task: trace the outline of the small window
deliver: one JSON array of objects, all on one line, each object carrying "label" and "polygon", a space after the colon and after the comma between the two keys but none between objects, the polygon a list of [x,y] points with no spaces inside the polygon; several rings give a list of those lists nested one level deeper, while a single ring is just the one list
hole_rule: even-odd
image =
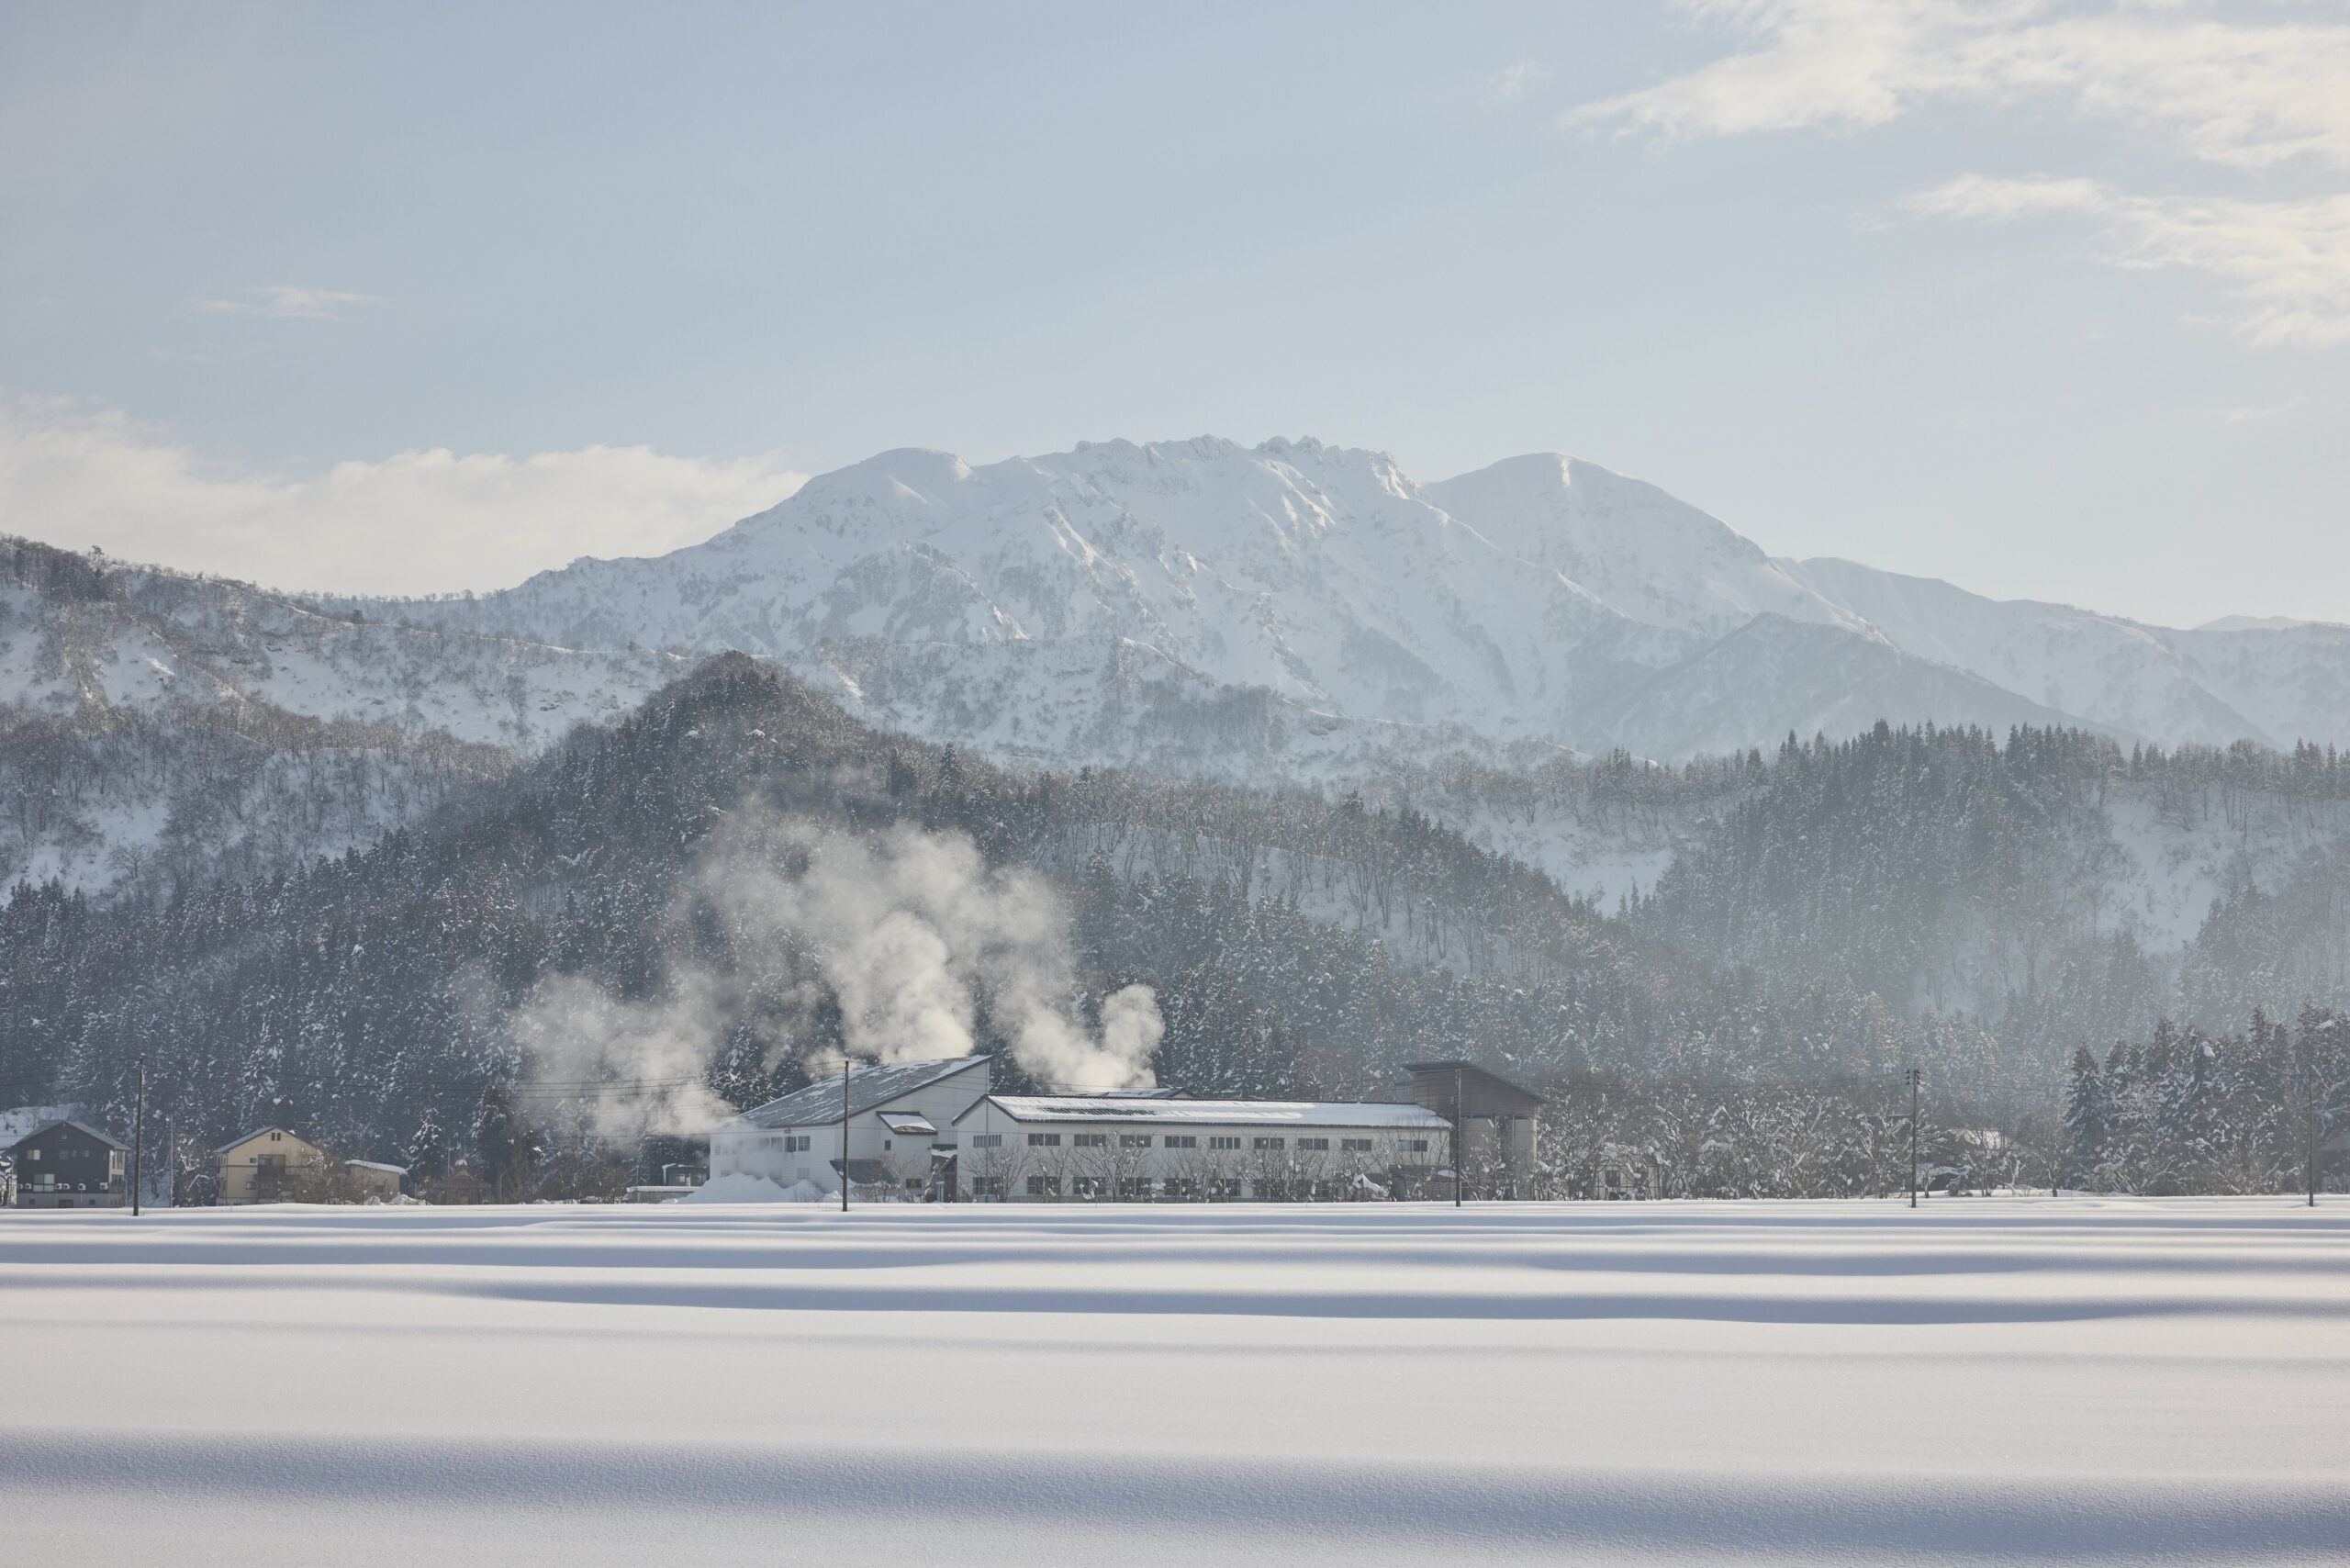
[{"label": "small window", "polygon": [[36,1162],[41,1160],[42,1151],[38,1147],[28,1151],[28,1158],[29,1161]]},{"label": "small window", "polygon": [[1428,1150],[1428,1140],[1425,1138],[1414,1138],[1402,1141],[1401,1148],[1408,1152],[1424,1153]]},{"label": "small window", "polygon": [[1326,1137],[1303,1137],[1298,1140],[1299,1150],[1305,1151],[1326,1152],[1329,1148],[1329,1140]]},{"label": "small window", "polygon": [[1119,1141],[1121,1147],[1126,1148],[1147,1148],[1152,1147],[1152,1138],[1150,1135],[1121,1134]]},{"label": "small window", "polygon": [[1286,1139],[1280,1137],[1257,1137],[1254,1140],[1254,1148],[1259,1150],[1277,1150],[1286,1148]]},{"label": "small window", "polygon": [[1369,1152],[1373,1148],[1372,1139],[1361,1137],[1349,1137],[1341,1140],[1342,1152]]},{"label": "small window", "polygon": [[1242,1146],[1242,1139],[1237,1136],[1212,1136],[1209,1139],[1209,1148],[1213,1150],[1238,1150]]},{"label": "small window", "polygon": [[973,1149],[989,1148],[997,1148],[1002,1146],[1003,1135],[998,1133],[974,1134],[969,1141]]},{"label": "small window", "polygon": [[[1027,1142],[1030,1147],[1059,1147],[1062,1136],[1057,1132],[1050,1133],[1032,1132],[1027,1135]],[[1032,1179],[1032,1191],[1035,1179]]]},{"label": "small window", "polygon": [[1197,1137],[1193,1135],[1167,1135],[1164,1139],[1164,1147],[1169,1149],[1195,1149],[1198,1146]]},{"label": "small window", "polygon": [[[1072,1146],[1082,1148],[1105,1148],[1107,1143],[1107,1135],[1101,1133],[1085,1133],[1081,1132],[1072,1135]],[[1032,1144],[1036,1139],[1032,1137]]]},{"label": "small window", "polygon": [[1041,1197],[1058,1197],[1059,1193],[1059,1182],[1057,1177],[1037,1175],[1027,1178],[1026,1188],[1028,1195]]}]

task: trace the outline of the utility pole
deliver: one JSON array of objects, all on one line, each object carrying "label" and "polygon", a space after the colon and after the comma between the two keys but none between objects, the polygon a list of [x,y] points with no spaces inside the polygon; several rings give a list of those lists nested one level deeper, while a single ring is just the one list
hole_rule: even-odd
[{"label": "utility pole", "polygon": [[2314,1209],[2319,1182],[2319,1170],[2322,1119],[2320,1108],[2313,1096],[2309,1117],[2310,1126],[2307,1165],[2308,1185],[2308,1206]]},{"label": "utility pole", "polygon": [[1453,1105],[1453,1162],[1456,1208],[1462,1206],[1463,1159],[1465,1152],[1464,1075],[1461,1069],[1456,1065],[1455,1096]]},{"label": "utility pole", "polygon": [[146,1170],[141,1170],[141,1154],[146,1154],[146,1050],[139,1054],[139,1109],[131,1113],[131,1217],[139,1217],[139,1182],[146,1179]]},{"label": "utility pole", "polygon": [[844,1048],[841,1112],[841,1211],[845,1215],[849,1209],[849,1122],[850,1114],[849,1079],[852,1063]]},{"label": "utility pole", "polygon": [[1910,1149],[1909,1206],[1914,1210],[1918,1206],[1919,1193],[1919,1110],[1920,1070],[1913,1066],[1906,1071],[1912,1100],[1909,1120]]}]

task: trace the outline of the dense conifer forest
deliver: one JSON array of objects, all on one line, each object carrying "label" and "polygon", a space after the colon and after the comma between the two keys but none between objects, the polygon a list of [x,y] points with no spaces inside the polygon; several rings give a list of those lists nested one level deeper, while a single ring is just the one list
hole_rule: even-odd
[{"label": "dense conifer forest", "polygon": [[[1166,1024],[1158,1077],[1199,1094],[1375,1094],[1408,1059],[1465,1054],[1545,1092],[1552,1178],[1561,1191],[1594,1190],[1606,1165],[1674,1193],[1863,1193],[1895,1188],[1902,1070],[1925,1070],[1936,1160],[1978,1178],[2121,1186],[2283,1181],[2282,1128],[2308,1097],[2269,1068],[2210,1077],[2230,1137],[2252,1117],[2266,1153],[2143,1154],[2219,1137],[2146,1115],[2182,1061],[2268,1062],[2282,1047],[2263,1021],[2246,1041],[2208,1039],[2206,1017],[2336,1005],[2342,948],[2338,874],[2315,862],[2270,892],[2245,887],[2218,900],[2176,965],[2150,956],[2128,923],[2065,894],[2104,854],[2118,795],[2178,819],[2291,812],[2322,825],[2350,790],[2331,754],[2127,752],[2083,732],[1894,731],[1663,770],[1613,757],[1472,786],[1605,810],[1704,810],[1718,825],[1652,888],[1605,909],[1405,801],[1198,783],[1106,771],[1011,773],[953,749],[871,731],[767,666],[720,657],[610,728],[586,728],[540,760],[480,782],[369,848],[262,877],[142,882],[108,902],[28,882],[0,906],[0,1101],[78,1103],[121,1124],[138,1058],[148,1058],[152,1124],[193,1149],[266,1120],[298,1124],[346,1155],[477,1171],[512,1193],[545,1190],[634,1145],[605,1114],[616,1088],[535,1072],[517,1021],[551,981],[576,977],[625,1005],[661,1006],[690,981],[715,1020],[705,1082],[737,1106],[796,1087],[842,1032],[806,935],[744,922],[714,890],[742,872],[726,824],[762,816],[859,835],[897,828],[969,838],[990,866],[1031,868],[1058,890],[1079,962],[1068,1007],[1081,1017],[1123,985],[1152,986]],[[982,993],[977,1037],[1023,1082]]]}]

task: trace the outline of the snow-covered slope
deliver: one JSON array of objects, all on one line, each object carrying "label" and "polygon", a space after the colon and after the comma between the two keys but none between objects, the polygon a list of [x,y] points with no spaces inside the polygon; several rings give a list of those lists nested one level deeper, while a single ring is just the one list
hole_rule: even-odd
[{"label": "snow-covered slope", "polygon": [[28,542],[0,538],[0,883],[55,877],[91,890],[149,879],[172,886],[207,877],[258,875],[309,857],[364,846],[463,788],[550,744],[578,722],[617,717],[686,666],[678,658],[623,648],[586,652],[332,613],[241,584],[108,563]]},{"label": "snow-covered slope", "polygon": [[2050,708],[2113,730],[2165,742],[2221,745],[2244,738],[2286,747],[2303,738],[2331,745],[2350,742],[2350,628],[2313,622],[2258,623],[2239,617],[2192,631],[2165,629],[2060,604],[1986,599],[1939,580],[1897,575],[1841,559],[1776,563],[1790,577],[1870,625],[1906,653],[1963,669]]},{"label": "snow-covered slope", "polygon": [[[1882,719],[1955,724],[2074,722],[2070,711],[1909,649],[1715,519],[1649,486],[1557,454],[1534,455],[1424,487],[1379,453],[1277,440],[1252,449],[1205,438],[1148,446],[1115,442],[975,468],[942,453],[895,451],[814,480],[785,502],[702,544],[648,560],[583,561],[479,600],[364,605],[366,611],[563,645],[742,649],[778,659],[832,688],[866,717],[1005,751],[1086,761],[1173,759],[1218,771],[1303,756],[1237,730],[1202,734],[1194,722],[1208,692],[1256,693],[1278,711],[1423,745],[1432,727],[1498,743],[1573,747],[1627,745],[1663,757],[1775,742],[1790,729],[1847,734]],[[1146,701],[1116,669],[1161,671]],[[1169,711],[1156,701],[1171,682],[1200,696]]]},{"label": "snow-covered slope", "polygon": [[1629,620],[1560,573],[1531,568],[1431,502],[1381,454],[1275,442],[1252,450],[1205,439],[1146,447],[1119,442],[975,468],[942,453],[895,451],[812,481],[789,500],[705,543],[649,561],[583,562],[480,600],[384,609],[447,624],[501,630],[569,645],[610,645],[627,640],[691,650],[734,648],[790,660],[834,643],[962,645],[1120,639],[1144,646],[1218,685],[1247,687],[1346,716],[1413,723],[1457,722],[1496,737],[1550,736],[1579,680],[1624,664],[1654,668],[1686,651],[1686,637]]},{"label": "snow-covered slope", "polygon": [[1538,453],[1425,487],[1423,495],[1511,555],[1562,576],[1618,613],[1644,624],[1709,635],[1722,635],[1762,613],[1862,630],[1864,622],[1807,585],[1726,525],[1652,486],[1561,454]]},{"label": "snow-covered slope", "polygon": [[686,666],[681,660],[625,647],[581,651],[335,614],[247,585],[139,566],[109,566],[38,544],[0,537],[0,705],[52,717],[112,711],[150,711],[175,703],[264,705],[308,718],[386,723],[408,733],[442,732],[458,740],[535,752],[581,721],[614,718]]},{"label": "snow-covered slope", "polygon": [[1762,614],[1611,701],[1584,711],[1576,728],[1595,744],[1621,747],[1639,756],[1672,758],[1735,752],[1786,736],[1850,735],[1882,721],[1979,726],[1998,734],[2014,725],[2065,726],[2076,720],[1957,668],[1905,653],[1876,633]]}]

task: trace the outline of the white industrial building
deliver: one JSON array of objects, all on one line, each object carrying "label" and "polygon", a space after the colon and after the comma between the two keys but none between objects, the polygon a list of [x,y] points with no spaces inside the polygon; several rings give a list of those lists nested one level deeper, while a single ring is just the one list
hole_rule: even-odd
[{"label": "white industrial building", "polygon": [[963,1195],[979,1200],[1255,1201],[1326,1201],[1426,1193],[1449,1163],[1450,1124],[1442,1116],[1412,1103],[1190,1100],[1171,1097],[1112,1095],[1034,1097],[986,1095],[955,1122]]},{"label": "white industrial building", "polygon": [[1463,1130],[1466,1181],[1473,1194],[1504,1197],[1518,1190],[1534,1161],[1533,1113],[1539,1098],[1465,1062],[1419,1063],[1391,1102],[1219,1101],[1184,1098],[1167,1091],[1086,1095],[993,1095],[987,1057],[856,1067],[845,1081],[836,1076],[746,1112],[711,1133],[710,1179],[746,1175],[836,1195],[845,1174],[856,1196],[984,1201],[1334,1201],[1352,1198],[1441,1196],[1450,1191],[1456,1112]]},{"label": "white industrial building", "polygon": [[955,1119],[989,1092],[990,1058],[972,1057],[856,1067],[847,1077],[846,1151],[843,1149],[843,1081],[838,1075],[746,1112],[711,1134],[710,1176],[713,1182],[733,1173],[764,1177],[787,1189],[804,1182],[825,1193],[837,1193],[845,1167],[855,1194],[950,1194]]}]

